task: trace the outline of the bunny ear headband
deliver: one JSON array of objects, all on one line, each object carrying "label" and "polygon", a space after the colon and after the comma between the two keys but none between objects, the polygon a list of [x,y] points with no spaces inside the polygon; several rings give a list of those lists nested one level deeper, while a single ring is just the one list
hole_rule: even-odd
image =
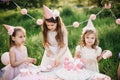
[{"label": "bunny ear headband", "polygon": [[7,30],[9,35],[12,35],[14,31],[14,27],[9,25],[3,24],[3,25],[6,29]]},{"label": "bunny ear headband", "polygon": [[87,24],[83,29],[82,33],[83,33],[87,30],[92,30],[96,32],[96,30],[91,20],[92,19],[89,19]]},{"label": "bunny ear headband", "polygon": [[53,19],[57,19],[55,18],[58,17],[60,14],[58,10],[55,10],[53,11],[47,7],[48,6],[43,5],[43,10],[45,19],[49,19],[49,18],[53,17]]}]

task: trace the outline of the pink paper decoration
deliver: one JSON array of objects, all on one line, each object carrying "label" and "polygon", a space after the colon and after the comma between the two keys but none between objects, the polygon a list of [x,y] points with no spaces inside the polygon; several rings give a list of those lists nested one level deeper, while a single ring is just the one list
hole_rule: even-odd
[{"label": "pink paper decoration", "polygon": [[38,24],[36,25],[42,25],[43,24],[43,20],[41,19],[37,19],[36,23]]},{"label": "pink paper decoration", "polygon": [[9,52],[4,52],[6,53],[3,53],[1,57],[1,61],[4,65],[8,65],[10,63],[9,56]]},{"label": "pink paper decoration", "polygon": [[91,20],[95,20],[96,19],[96,15],[95,14],[91,14],[90,17]]},{"label": "pink paper decoration", "polygon": [[119,17],[116,21],[116,24],[120,25],[120,19]]},{"label": "pink paper decoration", "polygon": [[21,11],[21,14],[26,15],[27,13],[27,9],[23,8]]},{"label": "pink paper decoration", "polygon": [[103,54],[103,58],[106,59],[112,56],[112,52],[109,50],[108,50]]},{"label": "pink paper decoration", "polygon": [[111,8],[111,4],[109,3],[110,4],[105,4],[104,8],[106,9],[110,9]]},{"label": "pink paper decoration", "polygon": [[75,28],[79,27],[79,22],[75,21],[73,24],[74,29]]}]

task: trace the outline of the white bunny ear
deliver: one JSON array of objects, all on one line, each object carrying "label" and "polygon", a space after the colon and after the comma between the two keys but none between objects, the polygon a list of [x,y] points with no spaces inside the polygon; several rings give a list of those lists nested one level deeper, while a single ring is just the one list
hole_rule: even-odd
[{"label": "white bunny ear", "polygon": [[91,20],[92,19],[89,19],[87,25],[83,28],[83,32],[81,33],[83,33],[87,30],[92,30],[96,32],[96,30]]},{"label": "white bunny ear", "polygon": [[53,16],[56,17],[57,17],[61,14],[60,13],[58,10],[54,10],[53,12]]}]

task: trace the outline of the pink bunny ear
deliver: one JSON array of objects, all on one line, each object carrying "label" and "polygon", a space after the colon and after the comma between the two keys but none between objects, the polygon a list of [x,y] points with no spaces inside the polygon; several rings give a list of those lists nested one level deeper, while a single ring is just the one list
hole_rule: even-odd
[{"label": "pink bunny ear", "polygon": [[83,33],[87,30],[92,30],[96,32],[96,30],[91,20],[92,19],[89,19],[87,24],[83,29]]},{"label": "pink bunny ear", "polygon": [[47,6],[43,5],[44,17],[47,19],[51,18],[52,17],[53,17],[52,9],[51,11]]},{"label": "pink bunny ear", "polygon": [[9,25],[3,24],[3,25],[7,30],[9,35],[12,35],[14,31],[14,27]]}]

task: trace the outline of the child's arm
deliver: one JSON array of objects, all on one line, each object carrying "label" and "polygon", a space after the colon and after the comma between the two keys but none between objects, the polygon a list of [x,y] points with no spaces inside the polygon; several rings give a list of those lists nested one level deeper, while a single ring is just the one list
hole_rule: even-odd
[{"label": "child's arm", "polygon": [[[101,56],[100,61],[102,58],[106,59],[112,56],[112,52],[109,50],[104,50],[100,56]],[[98,58],[98,60],[99,60],[99,59]]]},{"label": "child's arm", "polygon": [[97,61],[99,62],[103,57],[103,56],[106,51],[105,49],[101,54],[101,55],[97,57]]},{"label": "child's arm", "polygon": [[49,48],[49,46],[48,46],[46,47],[45,48],[46,52],[47,50],[46,56],[49,57],[52,55],[53,55],[53,53]]},{"label": "child's arm", "polygon": [[16,55],[13,49],[10,49],[9,53],[10,57],[10,63],[12,67],[15,67],[21,64],[26,61],[27,61],[27,58],[19,60],[20,61],[16,61]]},{"label": "child's arm", "polygon": [[35,58],[28,57],[26,61],[26,62],[31,63],[37,64],[35,63],[37,63],[37,59]]},{"label": "child's arm", "polygon": [[81,57],[80,52],[80,51],[76,52],[75,51],[74,59],[80,58]]},{"label": "child's arm", "polygon": [[76,46],[74,57],[76,59],[81,57],[81,48],[79,44],[78,46]]},{"label": "child's arm", "polygon": [[60,64],[60,60],[61,58],[64,54],[67,49],[67,45],[64,45],[64,47],[59,49],[58,55],[55,57],[55,61],[54,66],[58,66]]},{"label": "child's arm", "polygon": [[[12,67],[15,67],[20,65],[25,62],[31,63],[35,63],[37,61],[35,59],[28,57],[26,57],[18,61],[16,61],[16,55],[13,48],[11,48],[9,52],[10,52],[10,63]],[[26,46],[25,48],[26,53],[27,51]]]},{"label": "child's arm", "polygon": [[102,55],[101,55],[97,57],[97,61],[99,62],[102,58]]}]

